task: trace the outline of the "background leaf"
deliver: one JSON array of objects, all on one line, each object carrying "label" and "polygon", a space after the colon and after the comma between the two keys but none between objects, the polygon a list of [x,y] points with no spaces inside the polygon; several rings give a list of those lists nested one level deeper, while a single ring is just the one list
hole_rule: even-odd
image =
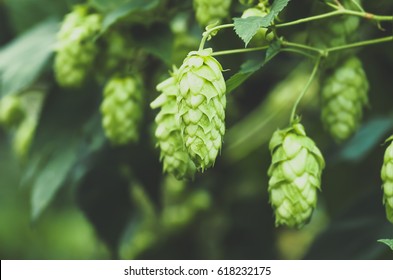
[{"label": "background leaf", "polygon": [[239,72],[230,77],[226,82],[227,89],[227,93],[229,93],[244,83],[248,78],[262,67],[268,62],[276,55],[280,52],[280,46],[278,42],[273,42],[269,47],[264,55],[263,53],[257,54],[253,56],[242,64],[240,68]]},{"label": "background leaf", "polygon": [[380,242],[384,244],[385,244],[390,247],[391,250],[393,250],[393,239],[379,239],[378,242]]},{"label": "background leaf", "polygon": [[103,31],[107,30],[110,26],[114,24],[118,21],[127,16],[137,12],[146,11],[150,10],[158,6],[161,0],[126,0],[121,3],[115,7],[109,12],[108,12],[104,18],[102,26]]},{"label": "background leaf", "polygon": [[387,115],[389,116],[381,117],[381,116],[373,118],[366,122],[362,125],[357,133],[349,140],[339,152],[336,156],[336,160],[347,161],[358,161],[363,159],[375,146],[383,144],[384,138],[388,132],[392,130],[393,126],[393,121],[391,115]]},{"label": "background leaf", "polygon": [[34,27],[30,30],[7,45],[0,49],[0,95],[12,94],[24,89],[31,85],[40,75],[49,61],[53,52],[56,34],[58,29],[58,22],[54,20],[48,20]]}]

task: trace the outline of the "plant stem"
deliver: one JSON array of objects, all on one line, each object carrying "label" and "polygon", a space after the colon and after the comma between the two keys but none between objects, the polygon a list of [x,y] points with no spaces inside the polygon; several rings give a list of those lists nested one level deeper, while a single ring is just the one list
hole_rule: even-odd
[{"label": "plant stem", "polygon": [[225,24],[223,25],[219,25],[212,28],[204,32],[199,47],[199,51],[203,49],[207,39],[212,32],[217,31],[221,29],[227,28],[231,28],[234,27],[234,24]]},{"label": "plant stem", "polygon": [[307,52],[303,51],[299,49],[293,48],[282,48],[281,51],[286,52],[288,52],[300,54],[309,58],[314,59],[315,57],[315,56],[310,54]]},{"label": "plant stem", "polygon": [[278,28],[290,26],[308,22],[336,16],[341,15],[351,15],[360,17],[371,20],[380,21],[393,21],[393,16],[389,16],[377,15],[365,12],[348,10],[346,9],[339,9],[334,11],[319,15],[308,17],[293,21],[275,25],[276,28]]},{"label": "plant stem", "polygon": [[282,46],[294,47],[294,48],[306,50],[316,52],[319,54],[323,54],[324,51],[321,49],[317,48],[302,44],[290,42],[282,40],[281,42]]},{"label": "plant stem", "polygon": [[258,51],[268,49],[269,46],[261,46],[263,47],[248,48],[240,49],[236,49],[221,51],[214,52],[213,51],[212,56],[229,55],[230,54],[243,53],[255,51]]},{"label": "plant stem", "polygon": [[393,36],[389,36],[385,37],[362,41],[354,43],[330,48],[326,49],[327,54],[328,53],[342,50],[352,48],[364,46],[374,44],[393,41]]},{"label": "plant stem", "polygon": [[275,25],[276,28],[278,28],[290,26],[308,22],[316,20],[318,20],[330,17],[335,16],[342,14],[342,11],[337,11],[339,10],[319,15],[308,17],[297,20],[292,21],[280,24]]},{"label": "plant stem", "polygon": [[318,57],[314,65],[312,72],[308,81],[307,82],[307,83],[298,97],[293,107],[290,118],[290,123],[293,123],[295,119],[296,110],[298,106],[298,105],[310,86],[315,77],[320,64],[321,56],[318,56]]}]

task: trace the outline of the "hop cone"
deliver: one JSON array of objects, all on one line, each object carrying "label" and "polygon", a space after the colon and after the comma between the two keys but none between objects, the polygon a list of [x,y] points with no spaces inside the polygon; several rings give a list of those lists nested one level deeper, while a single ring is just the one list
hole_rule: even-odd
[{"label": "hop cone", "polygon": [[351,136],[356,130],[361,120],[363,106],[368,103],[368,82],[360,60],[353,56],[344,61],[331,75],[326,77],[322,84],[322,106],[321,117],[325,127],[336,141],[340,142]]},{"label": "hop cone", "polygon": [[183,140],[189,155],[196,165],[197,169],[203,170],[212,166],[221,148],[223,136],[225,132],[225,127],[226,87],[222,72],[222,68],[218,61],[211,56],[212,49],[205,49],[203,50],[190,52],[184,61],[179,71],[178,81],[180,91],[177,100],[179,111],[180,123],[182,131]]},{"label": "hop cone", "polygon": [[107,138],[115,145],[123,145],[137,140],[139,135],[138,130],[139,125],[142,115],[142,91],[141,82],[138,77],[120,77],[116,76],[111,78],[104,88],[104,98],[101,105],[102,123]]},{"label": "hop cone", "polygon": [[0,124],[4,125],[6,127],[10,127],[16,125],[18,125],[23,119],[25,115],[25,112],[21,101],[19,97],[14,95],[7,95],[0,100]]},{"label": "hop cone", "polygon": [[231,0],[193,0],[193,2],[196,18],[199,24],[204,27],[210,24],[214,23],[223,19],[229,16],[229,9],[231,4]]},{"label": "hop cone", "polygon": [[91,69],[98,49],[94,41],[95,37],[100,30],[101,24],[101,16],[97,14],[88,14],[88,8],[84,6],[76,6],[72,12],[66,15],[59,32],[57,35],[58,43],[57,41],[55,63],[54,65],[56,78],[60,86],[69,87],[78,87],[83,83],[88,73]]},{"label": "hop cone", "polygon": [[386,150],[384,156],[384,160],[383,165],[381,171],[381,176],[383,183],[382,187],[383,191],[383,202],[385,206],[387,218],[393,224],[393,147],[392,136],[386,141],[390,141],[390,144]]},{"label": "hop cone", "polygon": [[175,77],[171,77],[157,85],[157,91],[163,92],[150,104],[153,109],[160,107],[160,111],[156,117],[155,120],[157,127],[155,133],[156,138],[161,151],[160,157],[163,164],[164,171],[173,174],[178,179],[191,178],[194,176],[196,169],[195,165],[190,158],[184,146],[179,123],[177,116],[178,109],[176,99],[179,90],[176,82]]},{"label": "hop cone", "polygon": [[[253,46],[263,46],[268,45],[270,41],[272,41],[274,37],[274,33],[267,33],[269,29],[265,28],[260,28],[250,41],[250,45]],[[245,10],[242,15],[241,18],[253,17],[257,16],[258,17],[263,17],[267,15],[267,12],[261,10],[261,9],[254,7],[256,8],[250,8]]]},{"label": "hop cone", "polygon": [[269,146],[272,156],[272,162],[267,173],[270,177],[268,190],[271,204],[275,211],[276,225],[286,225],[290,227],[301,227],[308,222],[315,207],[317,202],[317,192],[320,188],[321,180],[321,173],[325,164],[322,154],[313,141],[313,140],[306,136],[304,128],[299,122],[286,129],[282,130],[277,130],[272,137]]},{"label": "hop cone", "polygon": [[[310,45],[319,48],[324,49],[349,43],[353,40],[357,33],[356,31],[359,25],[360,18],[355,16],[342,15],[342,16],[328,18],[323,20],[315,21],[311,22],[309,26],[308,39]],[[338,52],[329,55],[329,57],[324,62],[324,66],[327,68],[334,67],[341,59],[347,55],[347,52]],[[314,14],[321,14],[332,10],[325,4],[314,0]],[[339,2],[346,8],[356,10],[357,8],[352,2],[351,0],[343,0]]]}]

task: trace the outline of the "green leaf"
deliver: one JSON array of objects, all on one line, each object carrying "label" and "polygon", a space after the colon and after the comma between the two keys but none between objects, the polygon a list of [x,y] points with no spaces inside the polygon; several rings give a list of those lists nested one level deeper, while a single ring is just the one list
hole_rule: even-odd
[{"label": "green leaf", "polygon": [[42,170],[36,179],[34,184],[31,198],[32,214],[32,219],[36,220],[47,206],[61,186],[66,177],[77,158],[77,154],[74,147],[69,143],[64,145],[64,150],[58,150],[57,153],[53,153],[49,159],[46,159],[46,165],[42,166]]},{"label": "green leaf", "polygon": [[354,136],[354,137],[349,140],[342,149],[337,156],[337,160],[350,161],[358,161],[365,157],[375,146],[381,144],[386,134],[391,130],[393,126],[393,122],[390,115],[383,117],[377,117],[366,122]]},{"label": "green leaf", "polygon": [[279,53],[281,47],[278,41],[276,41],[271,44],[267,50],[265,55],[258,54],[245,62],[241,65],[239,72],[235,74],[227,80],[226,84],[227,86],[227,93],[229,93],[238,87],[246,81],[253,73],[257,71],[273,58],[273,57]]},{"label": "green leaf", "polygon": [[28,87],[37,79],[45,68],[53,52],[56,35],[58,28],[58,22],[53,20],[49,20],[38,25],[19,37],[18,37],[0,50],[0,95],[12,94]]},{"label": "green leaf", "polygon": [[93,7],[102,12],[107,12],[113,10],[126,3],[127,2],[131,2],[128,0],[89,0],[89,4]]},{"label": "green leaf", "polygon": [[104,31],[108,29],[112,25],[123,18],[133,13],[141,12],[150,10],[154,8],[159,4],[160,0],[129,0],[125,1],[117,6],[104,17],[102,29]]},{"label": "green leaf", "polygon": [[237,35],[244,41],[246,46],[261,27],[268,27],[274,19],[274,17],[278,15],[286,6],[290,0],[277,0],[272,4],[271,11],[266,16],[262,17],[256,17],[238,18],[234,18],[234,28]]},{"label": "green leaf", "polygon": [[377,240],[377,241],[385,244],[390,247],[391,250],[393,250],[393,239],[381,239]]}]

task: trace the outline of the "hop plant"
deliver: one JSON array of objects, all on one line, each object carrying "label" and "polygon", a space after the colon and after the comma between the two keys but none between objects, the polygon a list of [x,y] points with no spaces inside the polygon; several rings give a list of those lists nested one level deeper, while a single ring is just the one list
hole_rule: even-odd
[{"label": "hop plant", "polygon": [[107,137],[114,145],[123,145],[138,140],[139,133],[138,130],[142,115],[142,84],[139,77],[126,77],[114,76],[109,80],[104,89],[104,98],[100,108],[102,115],[102,124]]},{"label": "hop plant", "polygon": [[7,95],[0,100],[0,124],[4,125],[6,127],[11,127],[19,124],[23,119],[25,115],[25,111],[23,107],[22,103],[19,97],[15,95]]},{"label": "hop plant", "polygon": [[387,219],[393,224],[393,144],[392,139],[393,141],[393,136],[392,136],[386,140],[391,142],[390,143],[386,150],[384,155],[384,159],[381,171],[381,176],[383,183],[382,187],[383,191],[383,202],[385,206]]},{"label": "hop plant", "polygon": [[355,132],[358,127],[362,117],[362,107],[368,103],[368,84],[366,75],[363,69],[361,61],[357,57],[353,56],[346,60],[329,76],[322,82],[322,104],[321,117],[325,127],[336,141],[340,142],[348,138]]},{"label": "hop plant", "polygon": [[157,85],[156,90],[162,92],[150,105],[153,109],[161,107],[160,111],[155,119],[156,125],[155,135],[157,139],[157,143],[161,151],[160,158],[163,163],[163,171],[174,175],[178,179],[184,179],[191,178],[194,176],[196,169],[195,165],[189,156],[185,148],[181,134],[180,125],[177,116],[178,109],[176,100],[179,91],[175,77],[177,70],[172,74],[174,75]]},{"label": "hop plant", "polygon": [[[268,28],[260,28],[250,41],[250,45],[253,46],[263,46],[267,45],[272,41],[274,37],[274,33],[268,33]],[[254,17],[263,17],[267,15],[267,11],[263,11],[260,9],[256,7],[252,8],[250,8],[245,10],[242,15],[241,18]]]},{"label": "hop plant", "polygon": [[303,126],[299,123],[295,123],[289,128],[282,130],[277,130],[272,137],[269,146],[272,156],[272,162],[268,170],[268,174],[270,178],[268,189],[271,204],[275,211],[276,225],[285,225],[299,228],[308,222],[315,207],[317,202],[317,192],[320,188],[321,182],[321,173],[325,165],[324,158],[312,139],[307,137]]},{"label": "hop plant", "polygon": [[229,13],[229,9],[231,4],[231,0],[193,0],[194,9],[196,18],[199,24],[204,27],[208,25],[216,22],[228,17]]},{"label": "hop plant", "polygon": [[183,140],[189,155],[199,170],[203,170],[213,165],[220,150],[225,129],[226,85],[222,73],[222,68],[219,62],[211,56],[213,50],[209,48],[199,51],[194,51],[190,52],[184,61],[179,71],[178,81],[179,85],[179,93],[177,100],[179,111],[180,124],[182,132]]},{"label": "hop plant", "polygon": [[98,49],[95,44],[94,40],[101,27],[101,16],[98,14],[88,14],[88,8],[85,6],[76,6],[72,12],[65,16],[65,17],[60,30],[57,35],[56,55],[54,65],[56,78],[59,84],[64,87],[78,87],[83,83],[92,67]]}]

